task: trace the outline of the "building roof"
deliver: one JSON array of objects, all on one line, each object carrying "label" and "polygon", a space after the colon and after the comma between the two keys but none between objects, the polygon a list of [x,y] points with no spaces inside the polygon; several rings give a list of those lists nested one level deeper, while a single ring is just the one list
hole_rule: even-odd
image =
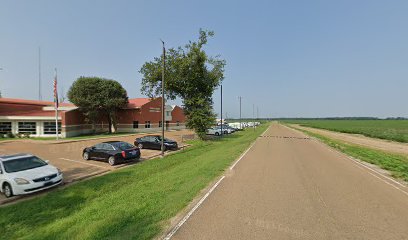
[{"label": "building roof", "polygon": [[[30,100],[23,99],[5,98],[0,98],[0,103],[20,104],[32,105],[43,106],[53,106],[54,104],[54,102],[50,101]],[[75,107],[75,105],[71,103],[59,103],[59,106],[66,107]]]},{"label": "building roof", "polygon": [[[50,101],[30,100],[23,99],[5,98],[0,98],[0,103],[21,104],[31,105],[42,106],[54,106],[54,102]],[[132,99],[128,99],[129,103],[128,102],[127,108],[139,108],[153,100],[154,99],[146,98],[134,98]],[[75,105],[71,103],[59,103],[60,108],[61,107],[75,107]]]},{"label": "building roof", "polygon": [[1,112],[1,116],[18,116],[35,117],[51,117],[55,116],[55,112],[53,111],[35,110],[31,111],[17,111]]},{"label": "building roof", "polygon": [[128,99],[129,104],[128,102],[127,108],[139,108],[144,105],[148,103],[154,99],[146,98],[134,98],[132,99]]}]

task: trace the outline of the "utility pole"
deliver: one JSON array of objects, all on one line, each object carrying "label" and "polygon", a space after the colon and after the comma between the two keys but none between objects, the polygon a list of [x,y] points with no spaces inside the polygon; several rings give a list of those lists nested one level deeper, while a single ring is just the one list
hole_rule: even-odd
[{"label": "utility pole", "polygon": [[164,152],[165,148],[164,143],[164,132],[165,114],[165,108],[164,89],[165,71],[165,44],[163,40],[160,41],[162,41],[163,49],[163,55],[162,74],[162,104],[161,108],[162,112],[162,127],[161,146],[161,153],[162,157],[164,156]]},{"label": "utility pole", "polygon": [[58,109],[59,105],[58,100],[57,83],[57,68],[55,68],[54,88],[54,95],[55,113],[55,118],[56,136],[56,140],[59,140],[59,135],[58,118]]},{"label": "utility pole", "polygon": [[[0,89],[0,98],[2,98],[2,94]],[[4,70],[2,69],[4,68],[0,68],[0,71]],[[0,86],[1,86],[1,85],[0,84]]]},{"label": "utility pole", "polygon": [[39,63],[38,61],[39,65],[39,86],[38,84],[39,90],[39,94],[38,96],[39,100],[42,100],[41,87],[41,49],[39,46],[38,51],[38,59]]},{"label": "utility pole", "polygon": [[242,126],[241,111],[241,103],[242,97],[241,96],[237,97],[239,98],[239,112],[240,126],[240,130],[242,130]]},{"label": "utility pole", "polygon": [[255,107],[253,103],[253,118],[252,122],[254,131],[255,131],[255,125],[254,121],[255,117],[255,109],[254,111]]},{"label": "utility pole", "polygon": [[257,120],[259,120],[259,107],[257,105]]},{"label": "utility pole", "polygon": [[221,86],[221,112],[220,116],[221,120],[220,118],[221,126],[221,138],[223,135],[223,118],[222,120],[223,116],[223,112],[222,109],[223,111],[222,107],[223,103],[222,105],[222,94],[223,96],[222,91],[222,83]]}]

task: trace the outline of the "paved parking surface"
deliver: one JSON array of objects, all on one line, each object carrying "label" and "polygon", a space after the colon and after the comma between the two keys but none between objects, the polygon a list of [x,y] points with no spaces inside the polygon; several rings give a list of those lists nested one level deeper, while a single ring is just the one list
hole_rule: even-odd
[{"label": "paved parking surface", "polygon": [[[68,183],[102,173],[126,166],[133,163],[132,162],[111,166],[106,162],[93,160],[85,161],[82,157],[82,150],[86,147],[94,145],[101,142],[114,140],[125,141],[133,144],[135,138],[136,138],[147,134],[136,134],[132,135],[112,137],[100,139],[73,141],[67,141],[63,140],[57,141],[48,141],[26,140],[6,142],[0,142],[0,155],[20,153],[30,153],[36,155],[45,160],[49,160],[50,164],[60,168],[64,175],[64,182]],[[181,130],[179,131],[170,131],[165,133],[166,137],[177,141],[181,147],[184,136],[193,134],[191,130]],[[160,151],[155,150],[141,149],[141,160],[149,159],[160,154]],[[0,194],[0,205],[5,199],[4,195]]]}]

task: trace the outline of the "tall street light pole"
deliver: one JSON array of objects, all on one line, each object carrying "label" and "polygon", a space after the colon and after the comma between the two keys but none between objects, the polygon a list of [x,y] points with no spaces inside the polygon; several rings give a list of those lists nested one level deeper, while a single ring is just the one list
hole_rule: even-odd
[{"label": "tall street light pole", "polygon": [[165,71],[165,45],[164,41],[160,40],[162,41],[163,49],[163,55],[162,74],[162,104],[161,108],[162,116],[162,127],[161,146],[161,155],[164,156],[164,152],[165,148],[164,143],[164,131],[165,113],[165,108],[164,89]]},{"label": "tall street light pole", "polygon": [[39,84],[38,86],[39,90],[38,94],[39,94],[38,96],[39,100],[42,100],[41,85],[41,49],[39,46],[38,51],[38,59],[39,75],[39,80],[38,84]]},{"label": "tall street light pole", "polygon": [[220,116],[221,120],[220,119],[221,123],[221,138],[223,135],[223,111],[222,106],[223,104],[222,99],[223,95],[222,90],[222,83],[221,85],[221,90],[220,88],[221,92],[221,112]]},{"label": "tall street light pole", "polygon": [[254,123],[255,116],[255,112],[254,108],[255,110],[255,106],[253,103],[253,118],[252,122],[254,131],[255,131],[255,121]]},{"label": "tall street light pole", "polygon": [[237,97],[239,98],[239,113],[240,125],[240,129],[242,129],[242,125],[241,112],[241,103],[242,97],[241,96]]}]

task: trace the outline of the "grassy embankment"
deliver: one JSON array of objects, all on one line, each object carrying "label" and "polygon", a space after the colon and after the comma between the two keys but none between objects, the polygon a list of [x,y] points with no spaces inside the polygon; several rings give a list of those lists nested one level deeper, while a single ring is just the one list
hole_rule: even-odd
[{"label": "grassy embankment", "polygon": [[384,139],[401,142],[408,142],[408,120],[286,120],[283,122],[298,124],[302,126],[323,129],[340,132],[356,134],[361,134],[370,137]]},{"label": "grassy embankment", "polygon": [[346,154],[355,158],[369,163],[374,164],[386,170],[390,171],[393,176],[404,180],[408,182],[408,156],[390,153],[379,150],[372,149],[353,144],[351,144],[336,140],[308,131],[296,129],[303,132],[310,136],[314,137],[318,139],[328,145]]},{"label": "grassy embankment", "polygon": [[218,176],[267,128],[268,124],[263,124],[254,131],[250,129],[213,141],[191,141],[192,146],[180,152],[161,159],[156,159],[144,162],[91,179],[78,183],[64,189],[59,189],[42,196],[6,207],[0,207],[0,239],[7,239],[150,239],[161,233],[168,223],[170,219],[189,204],[199,192]]}]

